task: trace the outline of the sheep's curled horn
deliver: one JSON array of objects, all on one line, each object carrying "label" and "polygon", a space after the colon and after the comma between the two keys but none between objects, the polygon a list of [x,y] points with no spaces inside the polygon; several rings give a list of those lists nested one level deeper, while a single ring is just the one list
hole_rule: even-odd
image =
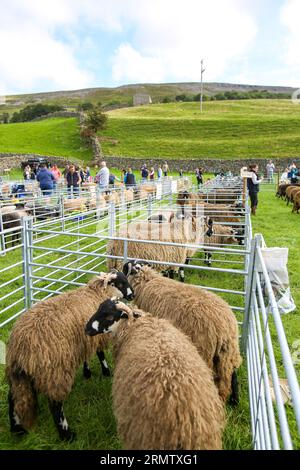
[{"label": "sheep's curled horn", "polygon": [[100,279],[103,281],[103,285],[104,289],[106,289],[109,283],[113,280],[117,278],[117,270],[111,270],[113,271],[109,273],[101,272],[99,278]]},{"label": "sheep's curled horn", "polygon": [[141,316],[140,313],[134,311],[128,306],[122,302],[118,301],[116,301],[116,306],[117,310],[121,310],[121,311],[126,313],[127,314],[127,318],[131,317],[135,318],[139,318]]}]

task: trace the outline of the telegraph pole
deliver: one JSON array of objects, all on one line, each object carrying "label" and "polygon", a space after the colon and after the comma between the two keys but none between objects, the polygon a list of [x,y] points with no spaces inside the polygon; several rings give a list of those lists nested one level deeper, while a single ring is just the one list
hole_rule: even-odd
[{"label": "telegraph pole", "polygon": [[201,61],[201,80],[200,97],[200,112],[202,113],[203,94],[203,73],[205,72],[205,68],[203,66],[203,58]]}]

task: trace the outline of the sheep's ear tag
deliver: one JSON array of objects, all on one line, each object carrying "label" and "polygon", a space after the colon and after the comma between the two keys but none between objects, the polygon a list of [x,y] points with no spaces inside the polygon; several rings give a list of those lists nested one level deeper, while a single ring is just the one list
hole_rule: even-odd
[{"label": "sheep's ear tag", "polygon": [[133,312],[133,316],[134,318],[138,318],[142,316],[138,313],[136,312]]},{"label": "sheep's ear tag", "polygon": [[128,314],[126,312],[122,312],[120,318],[127,319],[128,319]]}]

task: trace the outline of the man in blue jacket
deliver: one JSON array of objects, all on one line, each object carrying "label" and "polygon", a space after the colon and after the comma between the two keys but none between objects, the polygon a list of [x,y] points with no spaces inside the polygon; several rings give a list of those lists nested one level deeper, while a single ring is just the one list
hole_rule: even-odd
[{"label": "man in blue jacket", "polygon": [[51,195],[53,190],[55,179],[55,178],[52,172],[48,170],[46,164],[41,164],[40,169],[37,174],[37,180],[40,184],[41,192],[42,190],[43,195]]}]

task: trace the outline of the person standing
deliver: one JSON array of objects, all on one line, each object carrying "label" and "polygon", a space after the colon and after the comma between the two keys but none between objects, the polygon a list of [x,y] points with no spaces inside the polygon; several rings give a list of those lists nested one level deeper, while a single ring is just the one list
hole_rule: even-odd
[{"label": "person standing", "polygon": [[162,177],[162,173],[163,174],[161,166],[159,166],[157,172],[158,181],[160,181]]},{"label": "person standing", "polygon": [[252,176],[247,179],[247,186],[251,203],[251,213],[252,215],[256,215],[256,211],[258,203],[258,199],[259,185],[263,178],[259,178],[258,173],[258,165],[256,164],[251,164],[253,165],[249,165],[249,172],[251,172]]},{"label": "person standing", "polygon": [[131,168],[129,168],[127,173],[125,174],[124,179],[124,183],[126,187],[134,187],[136,184],[135,177],[134,173],[133,173]]},{"label": "person standing", "polygon": [[292,163],[289,168],[289,171],[288,176],[290,179],[292,184],[296,184],[298,180],[298,177],[299,171],[297,167],[295,162],[292,162]]},{"label": "person standing", "polygon": [[153,181],[155,176],[155,174],[154,167],[151,167],[149,175],[150,180]]},{"label": "person standing", "polygon": [[164,162],[162,169],[164,176],[166,177],[168,176],[169,168],[168,163],[166,162]]},{"label": "person standing", "polygon": [[273,175],[275,170],[275,166],[271,159],[268,163],[266,166],[267,178],[267,179],[269,183],[273,183]]},{"label": "person standing", "polygon": [[107,189],[107,188],[109,184],[109,169],[108,169],[105,161],[102,161],[101,164],[101,168],[96,177],[99,185],[99,188],[102,190]]},{"label": "person standing", "polygon": [[55,180],[54,181],[54,189],[56,188],[58,180],[61,178],[61,173],[56,164],[52,165],[51,171],[54,176]]},{"label": "person standing", "polygon": [[196,175],[198,190],[200,186],[201,185],[203,184],[203,169],[201,168],[196,168],[195,173]]},{"label": "person standing", "polygon": [[25,169],[24,167],[23,177],[24,175],[24,180],[27,181],[31,180],[32,179],[31,177],[32,171],[30,165],[26,165]]},{"label": "person standing", "polygon": [[52,172],[48,170],[46,165],[47,164],[43,163],[40,165],[40,169],[37,174],[37,178],[36,178],[40,185],[40,188],[44,196],[45,195],[51,195],[54,187],[55,178]]},{"label": "person standing", "polygon": [[116,176],[114,174],[110,173],[109,176],[109,184],[110,186],[114,186],[115,185],[115,181],[120,181],[120,179]]},{"label": "person standing", "polygon": [[73,191],[73,196],[76,198],[79,193],[79,187],[81,180],[78,170],[77,172],[74,165],[70,165],[68,173],[67,172],[66,177],[68,192],[69,197],[71,196]]},{"label": "person standing", "polygon": [[141,173],[142,181],[145,182],[146,182],[148,178],[149,172],[147,168],[147,166],[148,165],[144,164],[141,169]]}]

